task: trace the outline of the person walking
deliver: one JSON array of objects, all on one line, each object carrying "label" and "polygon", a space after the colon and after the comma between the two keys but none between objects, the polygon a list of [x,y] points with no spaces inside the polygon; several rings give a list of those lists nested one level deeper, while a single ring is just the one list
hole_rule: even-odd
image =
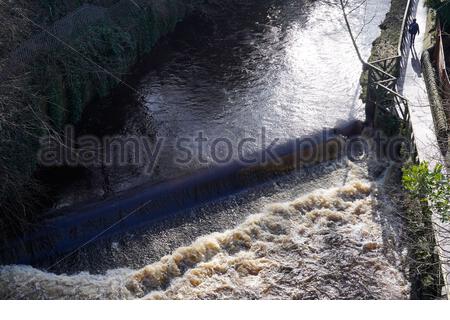
[{"label": "person walking", "polygon": [[415,43],[415,39],[416,35],[420,34],[420,29],[416,19],[413,19],[413,22],[410,24],[409,29],[410,39],[411,41],[410,46],[413,47]]}]

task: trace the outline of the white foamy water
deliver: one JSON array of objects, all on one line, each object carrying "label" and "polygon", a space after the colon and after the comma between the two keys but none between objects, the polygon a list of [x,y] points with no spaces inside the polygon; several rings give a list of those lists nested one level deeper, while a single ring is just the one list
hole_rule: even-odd
[{"label": "white foamy water", "polygon": [[9,298],[58,299],[62,298],[85,299],[111,298],[116,299],[146,298],[151,299],[238,299],[329,299],[343,298],[362,299],[396,299],[407,298],[409,294],[409,283],[407,279],[405,261],[406,252],[399,242],[401,231],[401,223],[395,219],[395,209],[386,201],[382,181],[374,182],[367,177],[366,168],[349,163],[348,182],[343,186],[327,190],[320,189],[287,202],[270,204],[260,213],[249,215],[244,222],[230,230],[201,237],[188,246],[180,248],[156,262],[138,270],[122,269],[110,270],[104,276],[81,273],[74,275],[58,275],[41,271],[28,266],[8,266],[0,268],[0,297]]}]

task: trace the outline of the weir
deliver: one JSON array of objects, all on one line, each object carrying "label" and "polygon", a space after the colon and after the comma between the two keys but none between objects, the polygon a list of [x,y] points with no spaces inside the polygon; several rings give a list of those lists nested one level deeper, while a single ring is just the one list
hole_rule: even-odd
[{"label": "weir", "polygon": [[[70,209],[50,211],[48,216],[55,216],[19,239],[13,240],[0,248],[0,259],[3,264],[34,264],[50,260],[68,253],[86,244],[169,218],[177,213],[240,191],[265,181],[281,173],[303,168],[339,158],[348,150],[344,136],[360,134],[363,128],[363,124],[357,121],[336,129],[322,132],[314,136],[297,139],[275,147],[273,151],[277,159],[251,164],[235,161],[227,165],[208,168],[186,177],[169,181],[153,186],[142,187],[126,192],[115,198],[101,202],[87,204]],[[255,158],[261,159],[262,150]]]}]

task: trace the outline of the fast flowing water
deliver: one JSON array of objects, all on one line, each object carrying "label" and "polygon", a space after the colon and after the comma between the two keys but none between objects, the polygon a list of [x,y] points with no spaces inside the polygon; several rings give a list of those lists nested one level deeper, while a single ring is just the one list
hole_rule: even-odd
[{"label": "fast flowing water", "polygon": [[[387,167],[375,168],[370,162],[356,163],[344,160],[274,179],[262,186],[192,210],[187,215],[121,237],[88,246],[46,271],[27,266],[8,266],[0,268],[0,296],[24,298],[406,298],[409,290],[405,264],[405,249],[400,245],[402,234],[401,221],[395,218],[396,209],[389,199],[383,179]],[[343,23],[339,9],[325,4],[286,0],[282,1],[248,1],[237,6],[238,10],[214,17],[225,26],[219,30],[178,30],[164,53],[143,77],[140,90],[147,98],[138,112],[151,114],[157,133],[170,141],[163,151],[156,179],[164,180],[197,169],[201,164],[194,164],[189,168],[180,168],[169,162],[177,151],[170,142],[181,136],[190,136],[202,129],[208,137],[226,137],[236,142],[244,137],[259,135],[262,127],[266,128],[269,138],[287,139],[312,133],[342,121],[362,117],[363,111],[358,99],[361,68]],[[355,30],[366,25],[357,39],[364,57],[368,56],[372,42],[379,32],[378,27],[389,7],[389,1],[370,0],[350,15]],[[136,114],[125,113],[123,128],[136,126]],[[142,181],[126,173],[116,180]],[[257,150],[258,145],[249,145],[249,151]]]},{"label": "fast flowing water", "polygon": [[[151,229],[118,239],[114,242],[83,249],[79,256],[85,264],[103,265],[128,264],[126,259],[146,261],[155,261],[140,268],[115,268],[98,275],[84,272],[67,275],[43,271],[27,266],[7,266],[0,269],[0,295],[4,297],[53,299],[58,298],[127,298],[174,298],[178,299],[199,298],[275,298],[312,299],[316,298],[389,299],[407,298],[409,293],[406,258],[406,249],[401,241],[403,237],[402,220],[397,216],[398,210],[384,182],[386,167],[365,162],[359,164],[343,161],[338,164],[329,164],[308,172],[314,179],[302,183],[302,174],[298,173],[273,181],[272,193],[267,185],[263,190],[240,194],[220,205],[221,211],[214,213],[214,205],[204,206],[206,212],[195,217],[185,217],[178,222],[161,229]],[[201,233],[205,234],[183,247],[173,250],[169,247],[185,243]],[[317,187],[316,182],[330,188],[307,192]],[[70,259],[61,263],[69,266],[78,261]],[[220,228],[231,229],[214,233],[209,233]],[[269,194],[266,199],[261,194]]]}]

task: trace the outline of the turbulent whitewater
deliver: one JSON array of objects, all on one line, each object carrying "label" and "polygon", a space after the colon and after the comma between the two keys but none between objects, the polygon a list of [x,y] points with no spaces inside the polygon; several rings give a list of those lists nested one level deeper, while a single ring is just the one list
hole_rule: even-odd
[{"label": "turbulent whitewater", "polygon": [[287,202],[270,204],[260,213],[251,214],[234,229],[201,237],[188,246],[180,248],[156,262],[137,270],[123,269],[110,270],[104,275],[81,273],[73,275],[58,275],[38,270],[28,266],[4,266],[0,272],[0,296],[11,298],[55,299],[61,298],[94,299],[108,298],[121,299],[143,298],[154,299],[225,299],[229,298],[262,299],[326,299],[330,298],[375,299],[400,299],[408,297],[410,288],[407,276],[406,249],[401,247],[402,222],[398,215],[398,210],[388,198],[383,176],[376,181],[367,175],[367,166],[347,163],[348,174],[347,181],[343,186],[328,190],[320,189]]}]

